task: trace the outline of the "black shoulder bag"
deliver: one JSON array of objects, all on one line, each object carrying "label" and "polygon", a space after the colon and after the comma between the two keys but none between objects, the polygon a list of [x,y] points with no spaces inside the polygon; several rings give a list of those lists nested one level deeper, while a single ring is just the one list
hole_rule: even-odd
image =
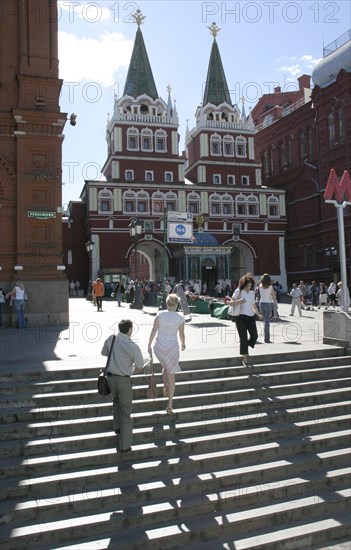
[{"label": "black shoulder bag", "polygon": [[115,336],[114,334],[112,341],[106,365],[104,369],[102,369],[100,373],[98,378],[97,385],[98,393],[101,395],[105,396],[111,394],[106,377],[111,355],[115,340]]}]

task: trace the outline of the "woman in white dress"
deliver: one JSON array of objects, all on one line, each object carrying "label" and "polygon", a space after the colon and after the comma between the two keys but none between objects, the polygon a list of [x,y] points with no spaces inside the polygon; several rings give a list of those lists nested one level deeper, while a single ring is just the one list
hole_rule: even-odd
[{"label": "woman in white dress", "polygon": [[180,353],[179,348],[178,333],[181,345],[181,350],[185,350],[185,329],[184,316],[176,312],[180,298],[175,294],[169,294],[166,301],[168,309],[157,313],[149,339],[148,350],[149,354],[152,355],[152,341],[156,338],[153,350],[162,367],[162,372],[164,387],[164,395],[168,397],[167,414],[172,414],[172,404],[175,391],[175,374],[181,371],[179,364]]}]

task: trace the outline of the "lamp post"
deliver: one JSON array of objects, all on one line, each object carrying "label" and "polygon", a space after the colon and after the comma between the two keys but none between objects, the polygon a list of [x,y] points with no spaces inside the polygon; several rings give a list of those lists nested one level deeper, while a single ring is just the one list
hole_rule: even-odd
[{"label": "lamp post", "polygon": [[92,284],[92,252],[94,248],[95,244],[93,241],[89,240],[85,245],[89,260],[89,277],[87,293],[87,299],[89,298],[91,286]]},{"label": "lamp post", "polygon": [[163,238],[163,275],[162,296],[162,303],[159,309],[165,310],[167,309],[167,305],[166,301],[167,297],[166,284],[166,276],[167,278],[166,269],[166,254],[167,232],[167,210],[168,209],[164,208],[164,217]]},{"label": "lamp post", "polygon": [[326,256],[330,258],[331,279],[331,282],[333,282],[334,270],[334,264],[333,257],[337,256],[338,252],[338,250],[334,247],[329,247],[325,249],[325,252]]},{"label": "lamp post", "polygon": [[130,308],[135,309],[143,309],[143,305],[141,300],[140,293],[141,290],[138,278],[138,268],[137,253],[138,241],[139,243],[142,227],[141,221],[135,220],[129,224],[130,235],[134,243],[135,259],[135,286],[134,301],[130,304]]}]

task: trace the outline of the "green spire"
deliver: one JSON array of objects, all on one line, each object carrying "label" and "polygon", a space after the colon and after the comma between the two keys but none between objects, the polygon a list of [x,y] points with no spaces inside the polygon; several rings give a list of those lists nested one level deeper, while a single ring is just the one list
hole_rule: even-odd
[{"label": "green spire", "polygon": [[216,40],[216,36],[220,29],[213,23],[209,28],[214,38],[210,58],[203,101],[203,105],[211,103],[217,106],[224,102],[232,105],[228,87],[224,71],[218,46]]},{"label": "green spire", "polygon": [[133,14],[135,21],[138,25],[134,46],[128,72],[123,95],[129,95],[135,98],[140,95],[145,94],[154,99],[159,98],[157,91],[152,72],[140,26],[144,18],[145,18],[138,9],[135,15]]}]

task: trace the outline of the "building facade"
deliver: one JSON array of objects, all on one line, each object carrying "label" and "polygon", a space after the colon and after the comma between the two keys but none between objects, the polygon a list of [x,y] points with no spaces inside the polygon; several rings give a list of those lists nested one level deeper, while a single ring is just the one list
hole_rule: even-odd
[{"label": "building facade", "polygon": [[[213,41],[203,102],[196,112],[196,127],[186,132],[186,154],[179,151],[178,115],[168,87],[168,101],[164,101],[158,94],[140,27],[143,17],[139,11],[133,16],[138,26],[132,56],[122,97],[115,100],[113,115],[107,125],[107,139],[108,155],[103,171],[106,181],[86,181],[81,196],[86,209],[87,229],[86,241],[94,243],[90,273],[92,278],[103,274],[106,282],[124,280],[130,276],[158,281],[165,278],[178,281],[182,279],[192,282],[199,279],[211,292],[218,281],[227,282],[238,280],[242,274],[248,271],[258,275],[268,271],[285,286],[285,233],[286,223],[284,190],[262,187],[260,164],[255,161],[255,129],[251,116],[246,116],[244,106],[241,111],[231,101],[216,38],[218,29],[214,23],[211,28]],[[168,236],[171,212],[184,213],[193,225],[194,236],[187,242],[171,242]],[[141,233],[136,244],[130,237],[130,224],[141,222]],[[132,267],[137,243],[136,268]]]},{"label": "building facade", "polygon": [[[0,62],[0,148],[0,267],[0,285],[6,292],[11,289],[15,280],[23,280],[29,298],[25,314],[29,325],[68,322],[68,303],[67,282],[62,258],[61,169],[61,151],[66,114],[60,112],[59,97],[62,82],[58,77],[57,0],[26,0],[19,2],[15,0],[8,0],[1,7]],[[15,325],[16,321],[10,308],[6,307],[4,318],[6,325]]]},{"label": "building facade", "polygon": [[[340,180],[345,170],[350,171],[351,162],[351,35],[350,31],[325,49],[323,58],[317,65],[312,74],[314,86],[311,91],[310,76],[302,75],[298,80],[298,91],[282,92],[278,86],[272,94],[264,95],[252,111],[254,122],[257,130],[256,139],[256,160],[262,164],[262,183],[285,191],[287,208],[286,266],[289,285],[302,279],[306,281],[316,280],[327,283],[340,280],[340,261],[338,247],[338,228],[336,208],[324,202],[324,194],[331,168],[335,169]],[[348,278],[350,282],[351,246],[351,209],[348,205],[344,210],[345,237]]]}]

